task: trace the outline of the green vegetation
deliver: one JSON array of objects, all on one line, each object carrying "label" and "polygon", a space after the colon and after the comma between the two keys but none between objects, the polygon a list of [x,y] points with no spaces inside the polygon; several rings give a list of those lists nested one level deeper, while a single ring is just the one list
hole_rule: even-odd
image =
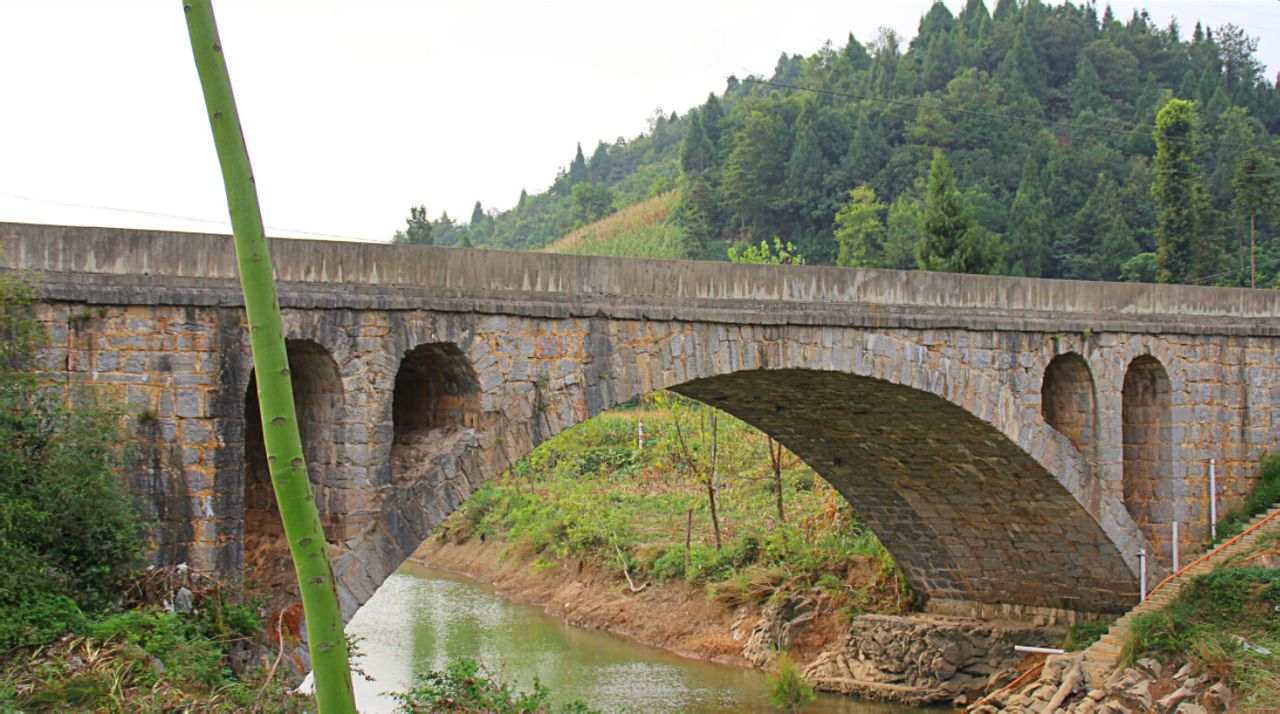
[{"label": "green vegetation", "polygon": [[800,670],[786,652],[779,654],[776,663],[776,670],[769,678],[769,697],[772,703],[780,709],[796,712],[804,705],[814,700],[816,696],[812,685],[802,677]]},{"label": "green vegetation", "polygon": [[[1130,638],[1125,647],[1124,660],[1129,663],[1144,655],[1169,660],[1189,659],[1201,674],[1226,680],[1238,694],[1242,711],[1273,711],[1267,707],[1280,700],[1280,623],[1274,615],[1280,603],[1280,568],[1241,563],[1223,567],[1195,579],[1166,609],[1137,616],[1131,626]],[[1274,563],[1279,552],[1273,538],[1256,557],[1264,557]]]},{"label": "green vegetation", "polygon": [[[144,527],[119,476],[127,455],[122,451],[124,415],[94,399],[94,395],[37,382],[33,370],[43,335],[33,313],[31,285],[17,276],[0,276],[0,442],[6,445],[0,452],[0,711],[175,711],[198,705],[202,711],[240,711],[257,702],[266,713],[304,711],[310,699],[290,695],[283,677],[273,680],[262,667],[242,668],[242,675],[230,671],[233,654],[247,652],[263,630],[261,614],[237,591],[178,569],[141,571]],[[158,605],[183,586],[191,593],[190,610],[164,612]]]},{"label": "green vegetation", "polygon": [[[845,499],[785,450],[743,422],[686,399],[663,394],[655,399],[660,406],[606,412],[547,441],[513,466],[500,483],[483,486],[438,529],[438,538],[460,542],[482,536],[502,540],[510,551],[550,563],[569,558],[589,560],[636,580],[680,580],[705,586],[712,596],[727,603],[763,601],[781,590],[820,594],[832,608],[852,615],[867,609],[890,610],[910,608],[912,595],[881,543],[851,512]],[[645,448],[637,448],[636,434],[639,421],[644,421]],[[777,456],[781,478],[774,479],[772,454]],[[785,521],[779,507],[785,501]]]},{"label": "green vegetation", "polygon": [[1217,527],[1217,537],[1220,542],[1238,535],[1247,523],[1256,516],[1272,508],[1274,504],[1280,503],[1280,454],[1269,454],[1262,459],[1257,480],[1252,493],[1248,499],[1238,507],[1227,512],[1220,520]]},{"label": "green vegetation", "polygon": [[[691,258],[725,259],[729,246],[779,238],[815,264],[966,270],[1069,279],[1152,280],[1248,285],[1271,285],[1280,271],[1280,245],[1273,192],[1280,97],[1256,56],[1257,42],[1237,26],[1158,27],[1144,10],[1122,19],[1095,4],[967,1],[955,15],[944,3],[934,3],[909,40],[885,29],[873,38],[847,38],[806,56],[784,53],[768,76],[730,77],[726,86],[683,114],[655,111],[646,133],[576,153],[546,194],[523,195],[511,211],[489,211],[465,226],[443,217],[433,222],[436,243],[536,250],[590,220],[607,204],[621,209],[677,187],[678,201],[661,239]],[[942,152],[953,173],[945,196],[929,194],[936,152]],[[948,220],[925,223],[930,209]]]},{"label": "green vegetation", "polygon": [[6,445],[0,452],[0,652],[22,646],[45,644],[66,631],[84,627],[87,617],[107,611],[119,604],[120,594],[141,561],[143,545],[132,501],[124,491],[116,469],[123,463],[118,412],[95,404],[91,395],[71,395],[67,390],[39,385],[31,371],[42,334],[31,312],[32,286],[19,278],[0,275],[0,442]]},{"label": "green vegetation", "polygon": [[1068,627],[1062,648],[1068,651],[1076,651],[1085,649],[1106,634],[1114,622],[1111,620],[1100,620],[1092,622],[1078,623]]},{"label": "green vegetation", "polygon": [[587,714],[592,711],[582,702],[577,701],[553,708],[549,701],[551,692],[535,678],[531,692],[521,692],[487,674],[476,660],[460,658],[449,663],[444,671],[432,671],[418,676],[415,686],[408,693],[397,693],[393,695],[400,705],[401,711],[424,714],[444,711],[483,714],[542,714],[557,711],[566,714]]},{"label": "green vegetation", "polygon": [[667,221],[680,198],[676,192],[669,191],[665,193],[627,207],[603,219],[577,229],[546,247],[545,252],[589,255],[635,257],[666,259],[682,259],[687,257],[680,228]]}]

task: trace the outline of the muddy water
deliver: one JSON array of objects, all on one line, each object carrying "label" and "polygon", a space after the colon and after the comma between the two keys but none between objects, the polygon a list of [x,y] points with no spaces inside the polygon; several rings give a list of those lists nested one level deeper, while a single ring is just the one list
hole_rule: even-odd
[{"label": "muddy water", "polygon": [[[550,688],[557,703],[579,699],[605,712],[751,712],[772,710],[767,698],[765,676],[758,672],[686,659],[606,633],[567,626],[537,608],[505,602],[484,584],[408,562],[392,575],[352,620],[347,631],[360,639],[360,667],[376,681],[355,681],[360,712],[394,712],[394,703],[384,692],[409,689],[416,674],[444,667],[449,660],[462,656],[476,658],[491,671],[527,690],[535,676]],[[894,714],[921,710],[823,695],[803,711],[848,714]]]}]

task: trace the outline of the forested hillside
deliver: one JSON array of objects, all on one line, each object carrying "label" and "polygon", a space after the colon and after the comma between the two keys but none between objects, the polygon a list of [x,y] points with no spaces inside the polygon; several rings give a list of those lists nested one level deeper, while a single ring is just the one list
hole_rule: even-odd
[{"label": "forested hillside", "polygon": [[1245,285],[1251,281],[1250,239],[1256,237],[1256,283],[1271,286],[1280,267],[1280,241],[1274,240],[1275,143],[1272,134],[1280,130],[1280,99],[1255,56],[1256,42],[1240,27],[1157,27],[1143,11],[1121,21],[1107,7],[999,0],[991,10],[980,0],[969,0],[958,15],[936,2],[908,42],[886,29],[864,43],[850,35],[841,48],[829,43],[810,56],[782,55],[771,77],[730,78],[725,89],[683,115],[656,112],[643,135],[579,152],[546,193],[522,196],[516,208],[500,213],[477,208],[468,224],[417,214],[399,240],[534,250],[606,214],[675,188],[679,201],[669,217],[687,257],[723,259],[732,244],[781,237],[812,263],[962,271],[1105,280],[1144,280]]}]

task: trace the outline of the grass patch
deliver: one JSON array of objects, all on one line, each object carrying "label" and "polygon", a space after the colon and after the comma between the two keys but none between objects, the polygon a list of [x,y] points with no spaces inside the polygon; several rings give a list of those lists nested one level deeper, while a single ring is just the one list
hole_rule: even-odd
[{"label": "grass patch", "polygon": [[1091,622],[1077,623],[1068,627],[1064,641],[1061,648],[1068,651],[1078,651],[1087,648],[1107,633],[1114,621],[1108,619]]},{"label": "grass patch", "polygon": [[545,247],[544,252],[605,256],[669,259],[688,259],[683,229],[668,220],[679,201],[679,191],[669,191],[624,208],[593,223],[580,227]]},{"label": "grass patch", "polygon": [[[439,528],[439,538],[461,542],[478,537],[494,538],[535,557],[534,563],[583,558],[622,576],[621,562],[637,581],[681,580],[707,588],[708,595],[728,604],[761,602],[778,590],[806,591],[851,612],[909,608],[914,600],[891,556],[839,494],[790,453],[782,473],[784,519],[777,518],[776,491],[765,434],[723,413],[717,415],[720,547],[716,547],[705,483],[688,473],[688,453],[677,444],[681,438],[698,459],[710,452],[709,436],[697,426],[709,424],[710,407],[684,402],[675,410],[642,405],[603,414],[550,439],[511,467],[502,480],[483,486]],[[644,422],[645,449],[638,449],[636,439],[639,421]]]},{"label": "grass patch", "polygon": [[1153,656],[1168,660],[1184,657],[1205,674],[1228,681],[1240,695],[1242,704],[1248,707],[1274,701],[1280,689],[1280,618],[1276,617],[1276,607],[1280,605],[1280,569],[1254,566],[1220,568],[1191,582],[1166,609],[1137,616],[1130,627],[1130,637],[1125,646],[1122,661],[1128,665],[1143,656]]}]

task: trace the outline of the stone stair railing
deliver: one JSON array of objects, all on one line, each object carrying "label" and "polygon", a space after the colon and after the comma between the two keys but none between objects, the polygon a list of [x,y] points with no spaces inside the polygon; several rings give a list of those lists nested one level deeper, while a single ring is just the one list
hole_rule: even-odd
[{"label": "stone stair railing", "polygon": [[1091,686],[1100,687],[1119,663],[1130,632],[1130,623],[1139,615],[1164,609],[1176,598],[1183,588],[1196,577],[1207,573],[1225,561],[1249,551],[1264,534],[1280,530],[1280,506],[1279,502],[1246,524],[1243,532],[1183,568],[1153,589],[1144,600],[1113,623],[1108,632],[1083,652],[1084,671]]}]

